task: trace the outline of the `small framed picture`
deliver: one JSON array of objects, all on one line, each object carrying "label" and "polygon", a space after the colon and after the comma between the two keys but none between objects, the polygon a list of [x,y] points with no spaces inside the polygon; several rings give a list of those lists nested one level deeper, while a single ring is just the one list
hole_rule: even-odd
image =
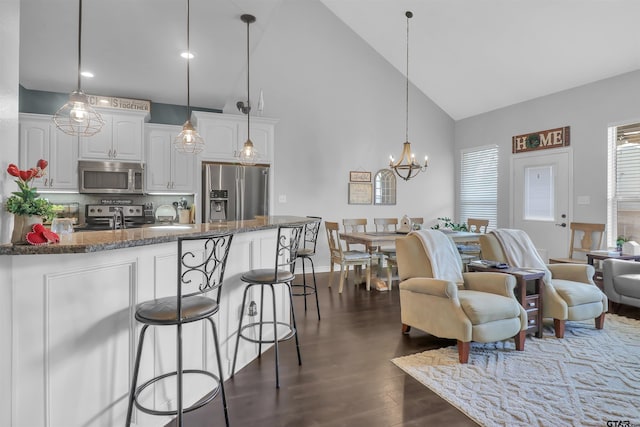
[{"label": "small framed picture", "polygon": [[364,183],[356,182],[354,183],[349,183],[348,204],[372,204],[372,183]]},{"label": "small framed picture", "polygon": [[371,182],[371,172],[355,171],[350,171],[350,182]]}]

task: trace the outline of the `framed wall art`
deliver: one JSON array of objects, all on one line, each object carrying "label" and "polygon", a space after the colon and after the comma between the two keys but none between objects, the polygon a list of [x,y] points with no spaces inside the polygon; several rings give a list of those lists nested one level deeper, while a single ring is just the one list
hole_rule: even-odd
[{"label": "framed wall art", "polygon": [[355,171],[350,171],[350,182],[371,182],[371,172]]},{"label": "framed wall art", "polygon": [[351,182],[349,183],[348,200],[348,204],[372,204],[372,183]]}]

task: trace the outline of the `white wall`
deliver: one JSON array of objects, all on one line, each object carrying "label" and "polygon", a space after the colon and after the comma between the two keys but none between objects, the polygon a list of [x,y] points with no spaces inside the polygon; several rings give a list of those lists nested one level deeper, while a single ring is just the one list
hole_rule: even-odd
[{"label": "white wall", "polygon": [[[499,144],[499,175],[498,227],[508,227],[511,201],[509,187],[512,136],[570,125],[573,160],[573,196],[572,205],[573,217],[568,221],[583,222],[606,222],[607,208],[607,129],[610,125],[632,122],[640,122],[640,71],[635,71],[504,108],[455,122],[455,155],[458,160],[460,149],[490,144]],[[581,196],[590,196],[590,205],[578,205],[575,200]]]},{"label": "white wall", "polygon": [[[251,57],[251,84],[256,93],[262,87],[265,100],[264,115],[280,119],[276,127],[275,168],[275,214],[311,215],[338,222],[347,217],[366,217],[372,225],[374,217],[424,216],[426,222],[435,221],[435,217],[454,214],[453,179],[453,120],[429,99],[410,85],[410,111],[409,136],[413,150],[419,159],[428,153],[431,165],[427,172],[408,182],[399,180],[397,184],[397,202],[396,206],[351,205],[347,204],[349,171],[360,170],[375,172],[388,166],[388,155],[400,156],[405,134],[405,77],[381,57],[321,3],[287,0],[274,12],[262,39]],[[320,236],[316,266],[328,266],[328,250],[323,227]],[[278,195],[286,195],[287,203],[278,203]]]},{"label": "white wall", "polygon": [[[18,156],[18,92],[19,70],[18,64],[19,36],[19,0],[1,0],[0,5],[0,243],[9,242],[13,223],[12,216],[5,212],[3,206],[4,200],[11,192],[16,190],[15,184],[5,172],[9,163],[17,162]],[[11,287],[12,279],[8,272],[9,259],[2,259],[0,263],[0,339],[3,343],[0,347],[0,425],[10,425],[11,417],[12,397],[11,393],[12,371],[11,355],[12,351],[12,323],[12,292]]]}]

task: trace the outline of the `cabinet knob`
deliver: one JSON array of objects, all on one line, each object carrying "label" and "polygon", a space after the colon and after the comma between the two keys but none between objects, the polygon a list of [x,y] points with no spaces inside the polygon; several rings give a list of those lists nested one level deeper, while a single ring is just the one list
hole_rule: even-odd
[{"label": "cabinet knob", "polygon": [[49,187],[53,187],[53,179],[52,177],[49,181]]},{"label": "cabinet knob", "polygon": [[108,157],[111,158],[112,158],[112,149],[109,149],[108,153]]},{"label": "cabinet knob", "polygon": [[47,185],[48,187],[48,178],[45,178],[44,183],[45,188]]},{"label": "cabinet knob", "polygon": [[113,153],[113,158],[116,158],[117,156],[117,152],[114,148]]}]

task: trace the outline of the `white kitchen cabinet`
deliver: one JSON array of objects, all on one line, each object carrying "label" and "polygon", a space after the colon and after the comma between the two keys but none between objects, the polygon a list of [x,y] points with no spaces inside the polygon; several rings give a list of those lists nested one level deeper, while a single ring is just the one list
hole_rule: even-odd
[{"label": "white kitchen cabinet", "polygon": [[163,192],[192,193],[196,191],[194,183],[195,169],[195,158],[193,154],[179,152],[174,149],[173,142],[182,129],[180,126],[148,124],[146,128],[146,190],[150,192]]},{"label": "white kitchen cabinet", "polygon": [[79,152],[79,158],[83,160],[141,161],[143,161],[143,145],[144,123],[148,116],[148,112],[98,110],[105,122],[103,128],[95,135],[88,137],[80,137]]},{"label": "white kitchen cabinet", "polygon": [[35,180],[33,185],[41,191],[56,190],[78,190],[78,172],[77,168],[78,150],[78,137],[68,135],[59,130],[49,115],[30,114],[24,113],[20,115],[20,122],[19,169],[26,169],[35,167],[39,159],[46,159],[49,164],[43,177]]},{"label": "white kitchen cabinet", "polygon": [[[205,149],[198,155],[199,159],[206,161],[228,161],[237,162],[239,152],[242,148],[246,140],[247,130],[247,117],[243,115],[236,115],[193,111],[192,116],[192,122],[205,142]],[[251,116],[251,139],[259,155],[258,163],[273,163],[273,147],[275,136],[275,125],[278,120]]]}]

